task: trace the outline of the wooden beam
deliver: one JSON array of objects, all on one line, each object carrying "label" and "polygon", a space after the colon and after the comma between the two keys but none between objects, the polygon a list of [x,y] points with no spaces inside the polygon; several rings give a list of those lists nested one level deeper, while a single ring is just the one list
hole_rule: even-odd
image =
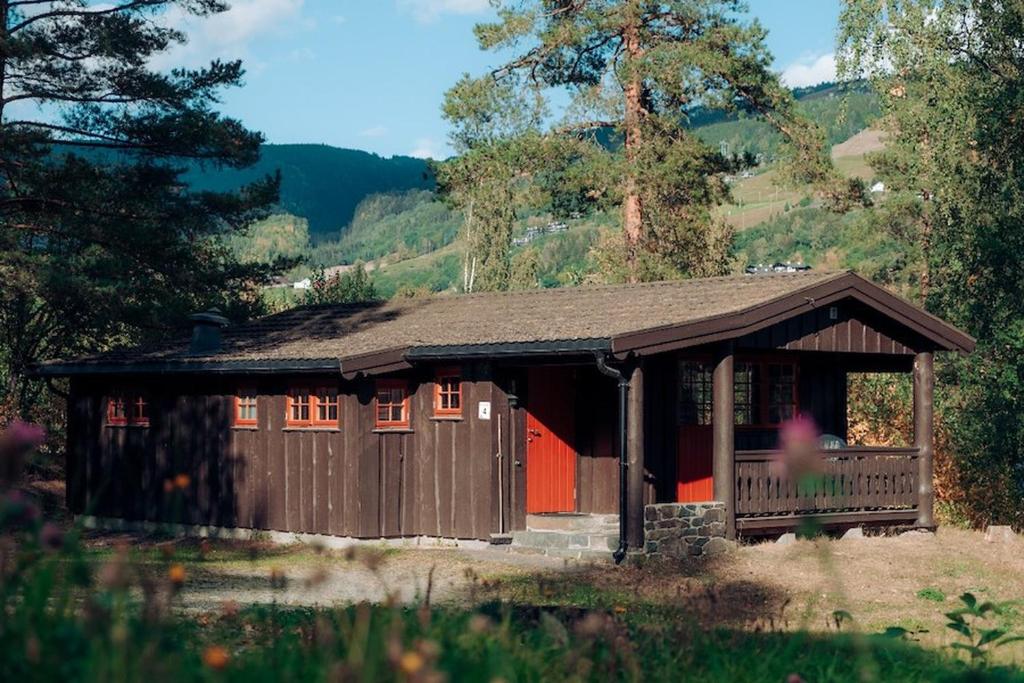
[{"label": "wooden beam", "polygon": [[630,376],[628,403],[627,434],[627,454],[628,458],[627,481],[627,542],[630,548],[639,549],[643,544],[644,504],[643,496],[645,467],[644,456],[644,370],[642,361],[638,361]]},{"label": "wooden beam", "polygon": [[716,349],[713,372],[713,491],[715,500],[724,503],[726,508],[727,538],[734,539],[736,527],[734,441],[734,350],[732,342],[727,342]]},{"label": "wooden beam", "polygon": [[922,352],[915,356],[913,372],[914,418],[914,444],[919,453],[918,462],[919,483],[918,496],[918,510],[917,525],[925,527],[935,526],[934,515],[933,462],[934,442],[933,403],[934,381],[934,357],[932,352]]}]

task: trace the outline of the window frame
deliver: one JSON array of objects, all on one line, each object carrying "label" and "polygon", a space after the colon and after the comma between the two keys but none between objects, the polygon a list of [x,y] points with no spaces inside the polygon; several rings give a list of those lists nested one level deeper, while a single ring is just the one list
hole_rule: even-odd
[{"label": "window frame", "polygon": [[[460,368],[443,368],[436,371],[434,386],[434,416],[442,418],[462,418],[464,409],[464,383],[462,379],[462,373]],[[458,400],[458,408],[442,407],[442,401],[446,394],[450,399],[454,395]],[[457,385],[454,390],[444,391],[443,380],[457,378]]]},{"label": "window frame", "polygon": [[[236,392],[233,403],[233,426],[240,427],[258,427],[259,409],[258,393],[254,387],[241,387]],[[252,402],[251,406],[256,417],[248,418],[241,417],[241,409],[249,406],[247,402],[250,398]]]},{"label": "window frame", "polygon": [[[734,359],[733,396],[734,407],[733,414],[734,428],[749,430],[778,429],[782,422],[769,422],[771,392],[770,369],[772,365],[792,367],[792,417],[800,416],[799,391],[800,363],[798,359],[788,356],[737,354]],[[756,366],[755,372],[757,381],[751,384],[751,406],[754,411],[751,424],[735,422],[737,417],[735,396],[737,367],[742,364]],[[676,365],[676,426],[702,426],[699,420],[700,406],[697,406],[698,422],[687,422],[682,419],[682,401],[683,397],[682,368],[684,363],[692,363],[708,366],[713,378],[713,364],[711,358],[705,355],[696,356],[679,356]]]},{"label": "window frame", "polygon": [[[106,396],[106,418],[105,425],[115,427],[150,427],[150,409],[151,403],[147,392],[118,390]],[[121,415],[115,415],[115,408],[119,404],[121,408]]]},{"label": "window frame", "polygon": [[[339,387],[329,384],[291,384],[286,392],[285,397],[285,429],[340,429],[341,407],[341,393]],[[319,408],[321,404],[320,392],[329,393],[333,392],[336,415],[333,419],[322,420],[318,418]],[[296,400],[296,396],[305,396],[307,411],[307,418],[293,418],[292,415]]]},{"label": "window frame", "polygon": [[[323,385],[318,385],[311,388],[310,393],[310,422],[312,427],[329,428],[340,428],[341,407],[340,392],[337,386]],[[328,417],[322,420],[319,416],[321,407],[326,407],[328,415],[332,406],[336,415],[332,418]],[[323,401],[321,394],[333,395],[333,400]]]},{"label": "window frame", "polygon": [[792,367],[792,417],[796,417],[800,414],[799,403],[799,373],[800,365],[798,360],[792,357],[768,355],[764,356],[745,356],[736,357],[736,363],[746,363],[757,366],[758,380],[753,387],[756,392],[757,408],[756,420],[750,424],[735,424],[736,429],[778,429],[787,418],[779,422],[771,422],[769,419],[771,391],[771,374],[770,367],[774,365]]},{"label": "window frame", "polygon": [[[313,414],[312,407],[313,400],[312,389],[307,385],[290,385],[286,393],[285,410],[285,428],[304,428],[312,426],[311,418]],[[296,400],[296,395],[304,395],[307,414],[307,418],[293,418],[292,415]],[[299,402],[300,407],[303,402]]]},{"label": "window frame", "polygon": [[[411,423],[410,416],[410,399],[409,384],[406,380],[396,379],[380,379],[375,382],[374,403],[375,429],[387,430],[409,429]],[[403,399],[400,405],[402,417],[400,420],[382,420],[380,416],[380,392],[385,389],[390,391],[401,389],[403,393]],[[392,406],[397,405],[390,401],[387,405]]]}]

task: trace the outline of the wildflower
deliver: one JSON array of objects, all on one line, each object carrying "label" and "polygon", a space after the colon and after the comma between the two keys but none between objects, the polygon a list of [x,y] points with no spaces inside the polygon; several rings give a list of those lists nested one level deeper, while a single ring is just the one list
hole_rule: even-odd
[{"label": "wildflower", "polygon": [[23,468],[25,456],[45,440],[45,432],[41,427],[15,419],[0,435],[0,485],[10,486],[20,479]]},{"label": "wildflower", "polygon": [[221,605],[221,613],[224,618],[233,618],[239,613],[240,609],[239,603],[233,600],[224,600]]},{"label": "wildflower", "polygon": [[223,646],[213,645],[208,647],[203,651],[202,658],[203,663],[208,667],[216,671],[223,670],[228,664],[231,656]]},{"label": "wildflower", "polygon": [[97,575],[98,581],[101,586],[109,590],[113,590],[126,588],[128,584],[126,561],[124,553],[118,552],[114,558],[101,567]]},{"label": "wildflower", "polygon": [[622,614],[626,612],[627,611],[625,606],[620,605],[616,605],[613,607],[613,611],[617,614]]},{"label": "wildflower", "polygon": [[413,651],[406,651],[401,657],[399,661],[399,667],[404,674],[409,675],[414,675],[422,669],[425,663],[423,656],[417,652]]},{"label": "wildflower", "polygon": [[62,530],[55,524],[48,522],[43,525],[40,534],[40,542],[43,547],[48,550],[58,550],[63,546],[64,536]]},{"label": "wildflower", "polygon": [[779,434],[782,457],[776,467],[782,470],[777,474],[796,480],[819,473],[823,470],[824,464],[820,454],[819,439],[819,432],[813,420],[802,415],[782,423]]},{"label": "wildflower", "polygon": [[174,479],[174,484],[177,489],[183,490],[189,487],[190,483],[190,478],[188,474],[182,473],[177,475]]},{"label": "wildflower", "polygon": [[481,614],[475,614],[470,620],[468,626],[469,629],[472,633],[479,634],[487,633],[491,627],[491,619],[485,615]]},{"label": "wildflower", "polygon": [[185,583],[186,577],[186,572],[184,566],[176,563],[172,565],[168,570],[168,577],[170,581],[176,588],[180,588]]},{"label": "wildflower", "polygon": [[804,679],[798,674],[792,673],[786,678],[786,683],[805,683]]},{"label": "wildflower", "polygon": [[38,638],[34,634],[30,634],[26,639],[25,644],[25,657],[27,661],[33,664],[37,664],[40,662],[41,644]]}]

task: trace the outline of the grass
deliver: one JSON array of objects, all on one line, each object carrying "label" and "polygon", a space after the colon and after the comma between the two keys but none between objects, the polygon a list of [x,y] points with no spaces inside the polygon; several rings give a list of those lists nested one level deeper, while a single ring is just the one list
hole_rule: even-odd
[{"label": "grass", "polygon": [[[37,531],[6,533],[21,544],[16,573],[4,573],[2,596],[6,609],[0,625],[0,680],[269,681],[273,680],[452,681],[628,680],[763,681],[1024,681],[1013,646],[971,660],[954,652],[942,612],[951,609],[936,599],[980,584],[979,599],[1010,597],[1020,586],[1021,558],[1015,549],[985,545],[979,534],[945,530],[934,538],[887,538],[749,545],[711,562],[638,564],[622,567],[540,567],[444,551],[408,551],[375,548],[334,552],[303,545],[275,546],[259,541],[202,541],[98,535],[79,545],[70,537],[62,551],[41,551]],[[397,589],[379,602],[332,607],[285,606],[297,592],[325,598],[335,579],[351,584],[365,580],[362,571]],[[992,612],[991,623],[1012,633],[1024,628],[1018,607],[1007,603]],[[427,576],[426,589],[398,598],[413,569]],[[214,591],[207,608],[185,607],[191,593]],[[954,552],[964,570],[955,578],[944,573]],[[442,595],[442,583],[462,573],[458,589]],[[234,576],[235,585],[209,583]],[[823,552],[831,557],[832,570],[822,563]]]}]

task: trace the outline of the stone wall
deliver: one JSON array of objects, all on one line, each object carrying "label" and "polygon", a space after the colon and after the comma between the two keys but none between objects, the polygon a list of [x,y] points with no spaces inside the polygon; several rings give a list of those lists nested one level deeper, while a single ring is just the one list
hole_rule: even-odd
[{"label": "stone wall", "polygon": [[700,503],[669,503],[646,505],[645,510],[645,538],[644,551],[648,556],[673,558],[696,557],[721,553],[730,547],[730,543],[725,539],[726,525],[725,503],[717,502]]}]

